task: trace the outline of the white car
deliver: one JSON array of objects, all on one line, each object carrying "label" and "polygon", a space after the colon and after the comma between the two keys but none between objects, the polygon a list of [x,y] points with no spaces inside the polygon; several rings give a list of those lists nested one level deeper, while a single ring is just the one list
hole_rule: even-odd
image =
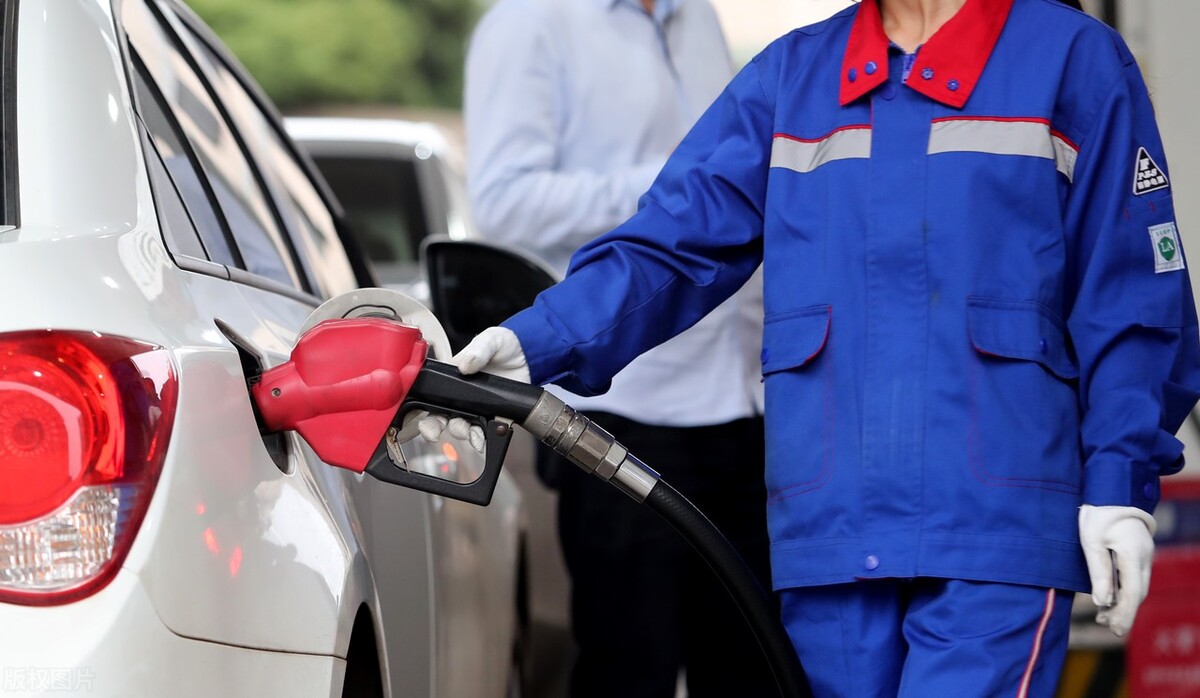
[{"label": "white car", "polygon": [[[6,299],[0,329],[0,694],[119,696],[504,696],[515,690],[522,521],[519,492],[505,475],[487,509],[405,490],[323,464],[298,436],[259,433],[247,381],[287,359],[301,327],[321,302],[373,283],[367,265],[344,232],[339,208],[285,134],[273,107],[209,31],[176,0],[6,0],[0,13],[0,291]],[[469,445],[406,443],[408,461],[439,471],[473,471],[482,464]]]}]

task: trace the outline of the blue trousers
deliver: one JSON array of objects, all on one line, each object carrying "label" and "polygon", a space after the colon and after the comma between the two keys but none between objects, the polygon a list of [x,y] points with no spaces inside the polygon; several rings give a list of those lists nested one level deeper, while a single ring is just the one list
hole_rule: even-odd
[{"label": "blue trousers", "polygon": [[935,698],[1053,698],[1067,648],[1073,592],[1014,585],[928,578],[866,581],[856,583],[782,590],[782,618],[808,675],[816,698]]}]

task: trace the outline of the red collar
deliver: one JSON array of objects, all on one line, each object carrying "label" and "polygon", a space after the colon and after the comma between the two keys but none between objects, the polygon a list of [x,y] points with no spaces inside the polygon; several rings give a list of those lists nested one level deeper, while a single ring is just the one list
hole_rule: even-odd
[{"label": "red collar", "polygon": [[[1013,0],[967,0],[964,6],[920,48],[907,85],[928,97],[955,108],[963,108],[978,81],[1007,20]],[[886,81],[888,77],[888,51],[890,42],[883,29],[882,19],[877,0],[861,0],[850,34],[841,74],[840,102],[843,106],[863,96]]]}]

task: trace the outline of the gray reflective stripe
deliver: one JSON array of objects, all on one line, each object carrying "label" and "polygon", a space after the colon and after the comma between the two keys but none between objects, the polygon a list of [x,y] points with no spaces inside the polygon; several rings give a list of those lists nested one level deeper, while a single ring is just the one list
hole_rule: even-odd
[{"label": "gray reflective stripe", "polygon": [[805,141],[786,136],[776,135],[773,141],[770,167],[775,168],[783,168],[802,173],[810,172],[827,163],[838,160],[870,157],[871,145],[871,129],[867,127],[845,129],[836,131],[821,139],[813,141]]},{"label": "gray reflective stripe", "polygon": [[1055,151],[1055,157],[1057,169],[1065,175],[1069,181],[1073,182],[1073,177],[1076,161],[1078,157],[1078,149],[1056,134],[1052,133],[1052,139]]},{"label": "gray reflective stripe", "polygon": [[1049,124],[1037,121],[972,119],[948,119],[933,122],[928,149],[930,155],[953,152],[969,152],[1002,155],[1017,155],[1043,158],[1055,161],[1056,169],[1072,181],[1078,151],[1064,139],[1053,133]]}]

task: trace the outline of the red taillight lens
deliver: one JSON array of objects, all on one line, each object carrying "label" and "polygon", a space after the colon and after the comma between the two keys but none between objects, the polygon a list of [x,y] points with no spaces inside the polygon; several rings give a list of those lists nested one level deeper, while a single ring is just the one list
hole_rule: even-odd
[{"label": "red taillight lens", "polygon": [[109,580],[127,553],[160,472],[175,410],[176,380],[165,350],[124,338],[82,332],[42,331],[0,335],[0,601],[42,604],[69,601],[96,590]]}]

